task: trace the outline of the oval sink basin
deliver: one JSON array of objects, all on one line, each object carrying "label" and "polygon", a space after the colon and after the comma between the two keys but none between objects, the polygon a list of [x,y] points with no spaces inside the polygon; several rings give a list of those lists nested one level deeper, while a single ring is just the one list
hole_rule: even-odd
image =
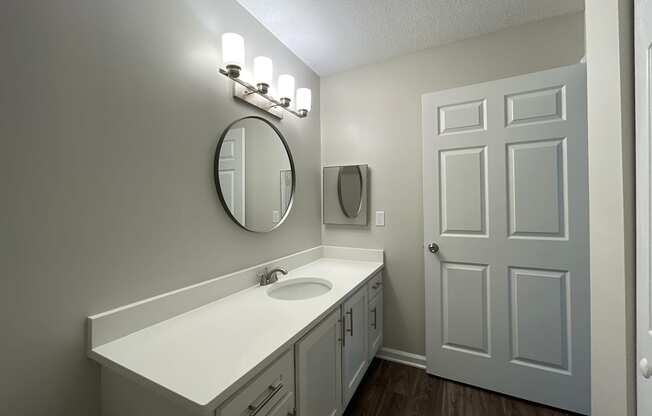
[{"label": "oval sink basin", "polygon": [[276,299],[285,300],[300,300],[312,298],[322,295],[328,292],[332,289],[332,285],[328,280],[317,278],[306,277],[304,278],[297,278],[279,282],[273,285],[267,292],[268,296]]}]

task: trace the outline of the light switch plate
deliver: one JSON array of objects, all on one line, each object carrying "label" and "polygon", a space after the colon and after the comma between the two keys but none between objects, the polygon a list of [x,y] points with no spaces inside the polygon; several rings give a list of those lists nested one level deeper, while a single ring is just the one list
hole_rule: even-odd
[{"label": "light switch plate", "polygon": [[272,215],[272,220],[274,223],[278,223],[280,220],[280,211],[276,210],[273,210]]},{"label": "light switch plate", "polygon": [[385,212],[383,211],[376,211],[375,216],[375,222],[376,226],[385,226]]}]

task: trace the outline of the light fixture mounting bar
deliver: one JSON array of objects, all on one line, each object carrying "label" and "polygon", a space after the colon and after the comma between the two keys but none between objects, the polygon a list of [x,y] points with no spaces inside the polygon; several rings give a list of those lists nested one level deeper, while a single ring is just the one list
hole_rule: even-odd
[{"label": "light fixture mounting bar", "polygon": [[251,91],[242,85],[234,81],[233,86],[233,94],[234,98],[238,99],[261,110],[265,111],[274,117],[280,120],[284,118],[284,111],[279,107],[269,101],[262,96]]},{"label": "light fixture mounting bar", "polygon": [[238,77],[231,77],[225,69],[219,67],[219,72],[239,85],[234,85],[234,96],[273,115],[277,118],[283,119],[283,109],[299,118],[305,118],[308,114],[302,114],[290,108],[284,107],[282,103],[269,95],[261,92],[254,86],[244,81]]}]

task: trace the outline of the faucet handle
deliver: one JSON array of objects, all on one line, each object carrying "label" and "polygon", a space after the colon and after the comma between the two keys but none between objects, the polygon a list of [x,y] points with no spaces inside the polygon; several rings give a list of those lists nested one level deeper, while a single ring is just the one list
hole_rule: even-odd
[{"label": "faucet handle", "polygon": [[267,283],[268,277],[268,269],[266,266],[264,269],[257,272],[256,275],[257,278],[260,284],[263,285]]}]

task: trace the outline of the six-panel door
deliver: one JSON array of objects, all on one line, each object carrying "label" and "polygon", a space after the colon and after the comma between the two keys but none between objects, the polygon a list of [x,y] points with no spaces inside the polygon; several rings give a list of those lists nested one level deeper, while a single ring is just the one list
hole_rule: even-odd
[{"label": "six-panel door", "polygon": [[[423,95],[423,118],[424,253],[426,276],[426,311],[427,367],[429,373],[581,413],[588,413],[590,404],[589,383],[590,355],[588,194],[585,66],[581,64],[563,68]],[[429,242],[438,243],[440,250],[435,254],[425,248]]]}]

